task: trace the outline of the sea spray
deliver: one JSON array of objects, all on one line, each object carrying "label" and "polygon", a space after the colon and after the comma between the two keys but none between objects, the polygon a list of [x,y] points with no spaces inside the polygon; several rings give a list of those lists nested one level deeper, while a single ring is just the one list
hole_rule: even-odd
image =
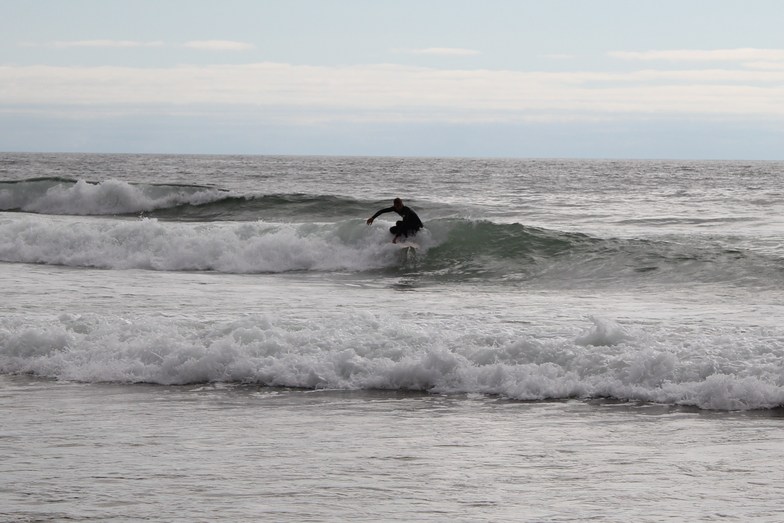
[{"label": "sea spray", "polygon": [[579,336],[575,341],[579,345],[606,346],[616,345],[631,337],[622,326],[617,323],[607,319],[595,317],[589,317],[594,324],[592,328]]}]

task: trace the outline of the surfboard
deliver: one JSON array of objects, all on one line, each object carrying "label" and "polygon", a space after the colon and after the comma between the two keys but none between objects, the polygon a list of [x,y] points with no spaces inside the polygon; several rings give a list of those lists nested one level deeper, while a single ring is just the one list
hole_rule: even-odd
[{"label": "surfboard", "polygon": [[399,242],[394,244],[400,248],[400,253],[401,259],[404,263],[411,262],[416,260],[417,252],[419,245],[413,242]]}]

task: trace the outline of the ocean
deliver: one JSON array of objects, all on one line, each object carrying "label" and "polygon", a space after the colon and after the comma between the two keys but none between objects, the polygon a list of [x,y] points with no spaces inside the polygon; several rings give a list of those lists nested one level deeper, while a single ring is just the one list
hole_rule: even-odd
[{"label": "ocean", "polygon": [[[784,458],[784,162],[136,155],[0,153],[0,474],[0,521],[732,521],[783,521]],[[398,196],[425,224],[413,252],[391,243],[395,214],[383,214],[370,226],[365,220]]]}]

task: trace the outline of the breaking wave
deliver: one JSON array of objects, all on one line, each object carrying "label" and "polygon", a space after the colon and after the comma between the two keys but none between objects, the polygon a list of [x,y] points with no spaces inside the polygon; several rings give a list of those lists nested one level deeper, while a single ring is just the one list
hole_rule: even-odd
[{"label": "breaking wave", "polygon": [[685,337],[671,331],[660,336],[602,318],[592,318],[590,326],[570,336],[550,337],[496,331],[472,323],[469,330],[455,325],[416,325],[356,310],[347,315],[334,315],[315,322],[276,316],[251,316],[212,324],[159,317],[129,319],[65,314],[50,322],[31,324],[22,320],[0,319],[0,373],[27,373],[43,377],[88,382],[151,383],[169,385],[214,382],[322,389],[374,389],[447,393],[479,393],[521,400],[610,398],[692,406],[717,410],[769,409],[784,405],[784,377],[779,363],[784,354],[780,339],[763,333],[726,332]]},{"label": "breaking wave", "polygon": [[717,244],[658,240],[604,239],[582,234],[486,221],[448,218],[431,220],[415,239],[420,247],[415,257],[401,264],[400,250],[389,242],[388,222],[368,227],[362,219],[315,222],[220,221],[204,222],[171,222],[154,218],[56,217],[21,213],[0,214],[0,261],[114,269],[143,269],[167,271],[214,271],[226,273],[275,273],[295,271],[373,271],[381,269],[408,273],[424,281],[521,282],[561,286],[639,282],[676,283],[723,282],[746,286],[780,286],[784,281],[781,260],[774,256],[723,247]]}]

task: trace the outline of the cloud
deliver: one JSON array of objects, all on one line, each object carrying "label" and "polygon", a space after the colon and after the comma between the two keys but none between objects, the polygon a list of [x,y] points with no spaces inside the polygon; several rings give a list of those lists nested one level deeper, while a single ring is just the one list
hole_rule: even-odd
[{"label": "cloud", "polygon": [[748,68],[752,69],[769,70],[784,70],[784,61],[777,62],[769,61],[757,61],[753,62],[745,62],[743,65]]},{"label": "cloud", "polygon": [[184,47],[201,50],[218,51],[244,51],[253,49],[256,47],[251,44],[241,42],[224,40],[201,40],[197,41],[190,41],[184,44]]},{"label": "cloud", "polygon": [[445,47],[430,47],[432,48],[412,49],[398,49],[395,51],[410,54],[421,55],[444,56],[461,56],[465,57],[470,56],[476,56],[481,54],[479,51],[470,49]]},{"label": "cloud", "polygon": [[738,49],[692,50],[653,50],[640,52],[632,51],[615,51],[608,53],[611,57],[625,60],[642,61],[698,62],[703,61],[747,62],[784,61],[784,49],[736,48]]},{"label": "cloud", "polygon": [[171,68],[21,66],[0,66],[0,109],[20,111],[56,106],[61,110],[115,114],[119,111],[195,112],[218,109],[282,122],[301,123],[336,121],[502,122],[594,119],[635,116],[644,118],[664,116],[784,120],[784,70],[649,70],[615,73],[591,72],[538,72],[474,69],[442,69],[396,65],[364,65],[337,67],[297,65],[266,62],[235,65],[183,66]]}]

